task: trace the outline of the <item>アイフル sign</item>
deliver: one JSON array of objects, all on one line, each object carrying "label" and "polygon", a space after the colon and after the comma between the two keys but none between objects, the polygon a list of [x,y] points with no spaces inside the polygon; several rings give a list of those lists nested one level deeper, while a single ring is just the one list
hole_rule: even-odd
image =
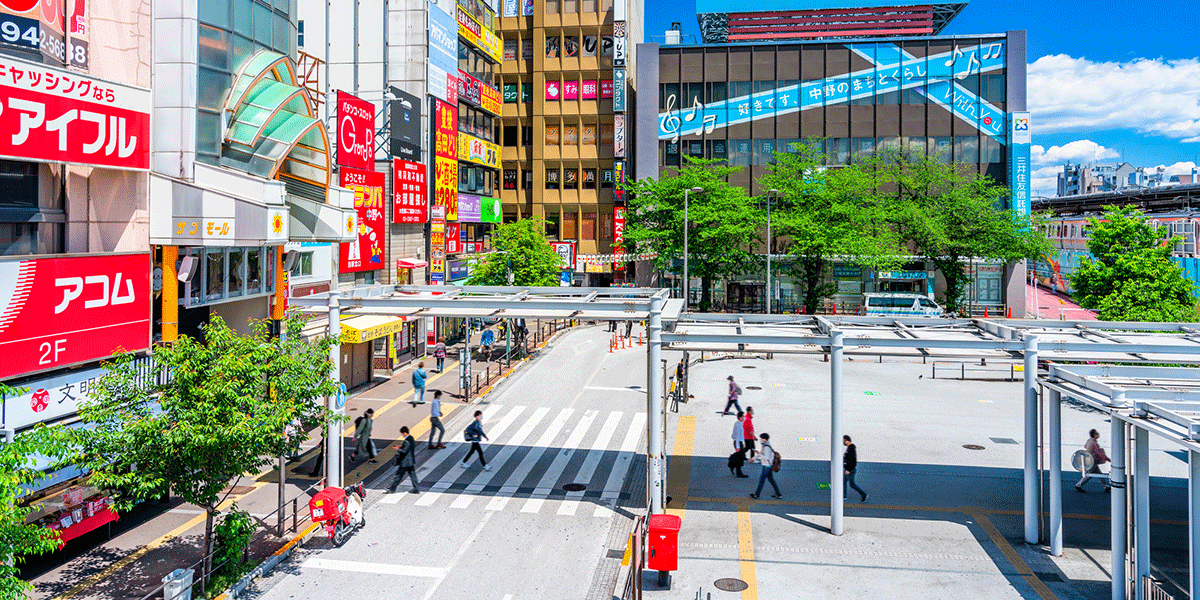
[{"label": "\u30a2\u30a4\u30d5\u30eb sign", "polygon": [[0,379],[106,358],[120,352],[136,351],[148,348],[150,333],[150,254],[143,253],[57,258],[0,259],[0,355],[6,357],[0,363]]},{"label": "\u30a2\u30a4\u30d5\u30eb sign", "polygon": [[365,171],[345,167],[341,168],[341,185],[354,191],[354,202],[358,215],[358,241],[340,244],[340,272],[352,272],[382,269],[384,265],[383,256],[383,248],[386,235],[383,198],[385,181],[385,174],[381,172]]},{"label": "\u30a2\u30a4\u30d5\u30eb sign", "polygon": [[149,169],[151,93],[147,90],[91,78],[79,73],[23,61],[0,54],[0,132],[0,156],[26,161],[61,162],[124,169]]},{"label": "\u30a2\u30a4\u30d5\u30eb sign", "polygon": [[338,143],[337,148],[337,164],[365,171],[374,171],[375,113],[374,104],[340,90],[337,94]]}]

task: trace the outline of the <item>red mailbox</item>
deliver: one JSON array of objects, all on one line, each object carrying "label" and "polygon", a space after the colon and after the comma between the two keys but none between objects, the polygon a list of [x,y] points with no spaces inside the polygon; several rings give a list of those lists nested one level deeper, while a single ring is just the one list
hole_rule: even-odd
[{"label": "red mailbox", "polygon": [[663,572],[678,570],[678,535],[681,528],[681,517],[673,515],[658,514],[650,516],[648,530],[648,569]]}]

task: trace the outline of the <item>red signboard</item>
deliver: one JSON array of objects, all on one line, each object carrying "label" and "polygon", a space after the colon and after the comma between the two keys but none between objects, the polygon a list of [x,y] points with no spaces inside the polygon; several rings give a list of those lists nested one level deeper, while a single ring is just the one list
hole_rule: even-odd
[{"label": "red signboard", "polygon": [[425,165],[405,160],[395,159],[394,166],[393,223],[427,223],[428,190],[427,181],[427,169]]},{"label": "red signboard", "polygon": [[0,55],[0,148],[0,156],[24,160],[73,163],[125,169],[149,169],[151,93],[146,90],[99,80],[75,72],[27,62]]},{"label": "red signboard", "polygon": [[340,244],[340,271],[344,273],[380,269],[384,268],[383,249],[386,235],[383,198],[385,181],[384,173],[343,167],[340,171],[342,187],[353,190],[355,207],[358,213],[358,242],[344,243]]},{"label": "red signboard", "polygon": [[624,254],[625,250],[623,246],[623,234],[626,224],[625,207],[614,207],[614,242],[613,249],[615,254]]},{"label": "red signboard", "polygon": [[339,90],[337,96],[338,141],[337,150],[337,164],[367,171],[374,171],[375,106],[371,103]]},{"label": "red signboard", "polygon": [[0,357],[0,379],[106,358],[119,352],[143,350],[149,346],[150,324],[150,254],[123,254],[0,261]]},{"label": "red signboard", "polygon": [[445,236],[446,244],[446,254],[459,254],[462,250],[460,239],[460,224],[455,222],[447,222]]},{"label": "red signboard", "polygon": [[436,100],[434,115],[434,150],[435,158],[434,181],[434,206],[449,207],[457,204],[458,172],[457,158],[458,154],[457,107],[441,101]]}]

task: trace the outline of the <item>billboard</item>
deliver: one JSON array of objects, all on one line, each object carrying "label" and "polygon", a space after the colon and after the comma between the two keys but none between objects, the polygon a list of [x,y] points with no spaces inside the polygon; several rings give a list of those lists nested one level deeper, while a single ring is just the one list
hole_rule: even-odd
[{"label": "billboard", "polygon": [[394,157],[415,161],[420,161],[422,101],[415,96],[407,93],[393,86],[389,89],[396,99],[390,102],[390,132],[391,150]]},{"label": "billboard", "polygon": [[625,158],[626,148],[626,116],[623,114],[613,114],[614,126],[613,154],[614,158]]},{"label": "billboard", "polygon": [[499,63],[503,61],[503,52],[501,40],[493,31],[483,26],[471,15],[460,7],[457,9],[458,34],[471,45],[479,49]]},{"label": "billboard", "polygon": [[1011,209],[1027,223],[1031,208],[1031,195],[1030,191],[1031,177],[1031,120],[1029,112],[1014,112],[1009,115],[1010,124],[1009,133],[1010,138],[1009,165],[1009,185],[1011,193]]},{"label": "billboard", "polygon": [[502,100],[500,91],[483,82],[463,71],[458,71],[458,94],[460,98],[494,115],[500,116]]},{"label": "billboard", "polygon": [[619,255],[625,253],[624,244],[624,231],[626,223],[626,208],[622,206],[618,206],[613,209],[614,234],[613,253]]},{"label": "billboard", "polygon": [[[51,421],[76,414],[82,404],[91,400],[99,379],[110,371],[105,367],[70,371],[63,375],[31,381],[22,385],[27,391],[4,399],[3,423],[6,428],[20,430],[36,424]],[[152,357],[142,357],[135,360],[138,384],[145,386],[160,382],[165,371],[156,368]]]},{"label": "billboard", "polygon": [[613,58],[612,63],[614,67],[626,67],[626,35],[625,37],[626,23],[623,21],[617,21],[613,23]]},{"label": "billboard", "polygon": [[469,162],[492,168],[499,169],[500,165],[500,148],[497,144],[459,132],[457,136],[458,140],[458,151],[457,158],[461,161]]},{"label": "billboard", "polygon": [[429,266],[431,283],[439,285],[445,281],[445,229],[446,223],[445,218],[446,214],[444,205],[436,205],[431,208],[430,227],[430,257]]},{"label": "billboard", "polygon": [[106,358],[120,352],[144,350],[149,346],[151,305],[151,259],[149,253],[52,258],[7,259],[0,261],[0,357],[0,380],[24,374]]},{"label": "billboard", "polygon": [[613,76],[612,88],[613,112],[626,112],[626,73],[625,69],[613,69]]},{"label": "billboard", "polygon": [[438,8],[432,6],[428,11],[428,22],[429,38],[427,81],[428,93],[440,99],[453,104],[457,102],[458,42],[457,25],[453,16]]},{"label": "billboard", "polygon": [[574,241],[566,241],[562,242],[549,242],[562,261],[560,268],[565,270],[574,268],[575,262],[575,257],[576,253]]},{"label": "billboard", "polygon": [[384,268],[383,247],[386,234],[383,199],[385,180],[385,174],[381,172],[367,171],[346,167],[340,170],[341,186],[354,191],[354,203],[358,216],[358,241],[340,244],[340,271],[344,273],[380,269]]},{"label": "billboard", "polygon": [[499,224],[502,216],[502,207],[500,198],[481,197],[481,222]]},{"label": "billboard", "polygon": [[[29,50],[40,51],[42,55],[60,64],[68,64],[69,56],[71,66],[87,67],[87,1],[81,0],[0,0],[0,39],[4,45],[16,46]],[[69,49],[66,36],[67,20],[71,23],[72,35],[76,41]],[[74,57],[76,52],[80,52],[79,60]],[[67,8],[71,13],[69,20],[66,14]]]},{"label": "billboard", "polygon": [[460,193],[458,196],[458,222],[476,223],[481,222],[481,214],[483,198],[477,195],[465,194]]},{"label": "billboard", "polygon": [[367,171],[374,171],[375,108],[373,103],[362,99],[338,89],[337,96],[337,113],[338,131],[337,158],[336,165]]},{"label": "billboard", "polygon": [[428,192],[426,165],[400,159],[394,159],[393,205],[393,223],[427,223]]},{"label": "billboard", "polygon": [[441,208],[442,219],[457,217],[458,171],[459,135],[457,128],[457,107],[440,101],[435,101],[434,128],[434,202],[435,208]]},{"label": "billboard", "polygon": [[79,73],[23,61],[0,54],[0,131],[0,156],[26,161],[61,162],[124,169],[149,169],[151,93],[147,90],[88,77]]}]

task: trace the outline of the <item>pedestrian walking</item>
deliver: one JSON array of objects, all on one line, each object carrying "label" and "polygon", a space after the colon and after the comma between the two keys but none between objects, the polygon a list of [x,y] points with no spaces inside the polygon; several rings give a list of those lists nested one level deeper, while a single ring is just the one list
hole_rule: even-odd
[{"label": "pedestrian walking", "polygon": [[727,377],[729,384],[727,403],[723,411],[722,415],[728,415],[731,406],[736,408],[737,412],[743,412],[738,402],[739,395],[742,393],[742,388],[734,381],[734,377],[731,375]]},{"label": "pedestrian walking", "polygon": [[[441,409],[441,402],[442,390],[434,390],[431,406],[430,422],[431,426],[429,437],[429,442],[428,449],[445,449],[446,447],[442,442],[444,437],[445,429],[441,421],[442,414]],[[438,442],[435,444],[433,440],[433,434],[436,429],[438,432]]]},{"label": "pedestrian walking", "polygon": [[865,503],[868,498],[868,494],[856,484],[855,479],[857,463],[857,455],[856,446],[852,442],[851,436],[843,435],[843,444],[846,448],[843,457],[844,478],[843,495],[843,501],[848,497],[848,488],[852,488],[861,495],[861,502]]},{"label": "pedestrian walking", "polygon": [[745,412],[745,416],[743,420],[743,426],[744,438],[743,451],[747,460],[753,459],[755,454],[755,434],[752,420],[753,416],[753,407],[747,406]]},{"label": "pedestrian walking", "polygon": [[492,347],[494,340],[494,332],[490,329],[485,329],[481,336],[481,349],[483,353],[483,360],[490,360]]},{"label": "pedestrian walking", "polygon": [[316,461],[309,475],[313,477],[318,477],[322,475],[324,471],[326,439],[326,433],[327,427],[322,424],[321,431],[321,439],[318,447],[319,451]]},{"label": "pedestrian walking", "polygon": [[413,404],[425,404],[424,396],[427,374],[423,368],[424,362],[419,362],[412,375],[412,383],[414,387],[414,399]]},{"label": "pedestrian walking", "polygon": [[613,333],[617,332],[618,325],[618,321],[614,320],[610,320],[608,323],[608,332]]},{"label": "pedestrian walking", "polygon": [[434,348],[433,353],[436,360],[437,372],[441,373],[444,369],[444,365],[446,354],[446,346],[443,339],[439,338],[437,343]]},{"label": "pedestrian walking", "polygon": [[[1086,470],[1081,479],[1075,486],[1076,491],[1081,492],[1085,492],[1082,486],[1095,475],[1101,474],[1100,465],[1111,461],[1098,441],[1101,434],[1095,429],[1089,430],[1089,437],[1084,446],[1085,450],[1090,454],[1093,460],[1090,468]],[[1103,488],[1103,492],[1110,492],[1110,485],[1106,482]]]},{"label": "pedestrian walking", "polygon": [[366,455],[371,463],[377,463],[376,456],[376,450],[371,440],[371,436],[373,427],[373,417],[374,413],[373,409],[368,408],[364,415],[355,421],[355,431],[354,436],[357,442],[355,451],[350,455],[351,462],[355,462],[359,453]]},{"label": "pedestrian walking", "polygon": [[779,468],[779,464],[782,460],[776,460],[777,455],[769,442],[770,436],[766,432],[759,435],[761,442],[758,454],[758,461],[761,466],[761,472],[759,482],[755,493],[749,495],[753,498],[757,499],[761,493],[765,482],[769,481],[774,489],[775,493],[773,498],[781,498],[782,495],[775,481],[774,474]]},{"label": "pedestrian walking", "polygon": [[479,460],[484,470],[491,470],[491,466],[487,465],[481,445],[481,439],[486,439],[490,440],[483,431],[482,424],[482,417],[483,413],[480,409],[474,412],[474,421],[465,429],[465,437],[467,441],[471,442],[471,449],[461,463],[461,468],[466,468],[471,456],[477,452],[479,456]]},{"label": "pedestrian walking", "polygon": [[736,476],[742,478],[750,477],[742,472],[742,466],[745,462],[744,451],[744,443],[745,437],[743,423],[744,413],[738,412],[736,421],[733,427],[732,435],[733,447],[734,451],[731,457],[732,464],[731,471],[735,471]]},{"label": "pedestrian walking", "polygon": [[397,472],[391,484],[388,488],[388,492],[395,492],[398,486],[406,475],[410,477],[412,484],[411,493],[420,493],[419,484],[415,472],[415,465],[416,441],[409,431],[408,426],[403,426],[399,429],[404,441],[399,448],[395,460],[397,467]]},{"label": "pedestrian walking", "polygon": [[633,324],[634,324],[633,320],[626,320],[626,332],[625,337],[630,340],[633,328]]}]

